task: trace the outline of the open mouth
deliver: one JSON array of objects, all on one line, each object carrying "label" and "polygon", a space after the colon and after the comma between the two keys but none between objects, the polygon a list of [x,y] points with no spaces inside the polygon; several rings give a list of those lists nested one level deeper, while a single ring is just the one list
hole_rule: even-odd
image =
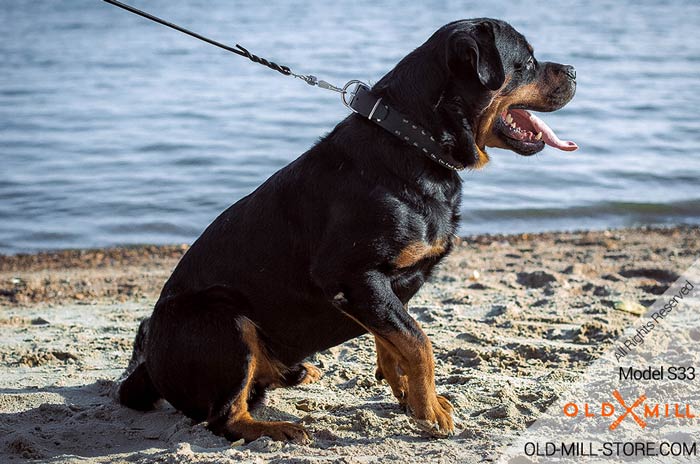
[{"label": "open mouth", "polygon": [[546,145],[565,151],[574,151],[579,147],[572,141],[562,141],[555,133],[543,120],[526,110],[512,108],[502,112],[494,125],[494,130],[501,135],[501,139],[516,153],[527,156],[540,152]]}]

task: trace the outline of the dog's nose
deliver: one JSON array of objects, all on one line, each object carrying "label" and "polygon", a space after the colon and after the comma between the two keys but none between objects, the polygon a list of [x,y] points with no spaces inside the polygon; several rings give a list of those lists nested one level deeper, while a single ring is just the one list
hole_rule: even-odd
[{"label": "dog's nose", "polygon": [[572,80],[576,80],[576,71],[574,67],[574,66],[569,65],[565,65],[564,67],[564,71],[568,78]]}]

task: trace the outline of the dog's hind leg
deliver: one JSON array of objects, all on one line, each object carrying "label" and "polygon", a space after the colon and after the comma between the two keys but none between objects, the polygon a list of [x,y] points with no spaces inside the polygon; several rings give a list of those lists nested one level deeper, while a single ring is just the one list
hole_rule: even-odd
[{"label": "dog's hind leg", "polygon": [[302,426],[287,422],[258,421],[251,416],[249,410],[251,395],[261,385],[267,384],[278,376],[278,370],[270,361],[263,346],[260,342],[255,325],[248,318],[241,317],[238,322],[243,341],[248,350],[245,370],[245,376],[241,390],[231,397],[226,399],[219,407],[212,408],[212,414],[208,419],[208,428],[216,434],[224,436],[228,439],[234,441],[242,438],[247,442],[253,441],[261,436],[268,436],[275,440],[288,440],[303,443],[309,440],[308,434]]},{"label": "dog's hind leg", "polygon": [[250,410],[255,402],[261,399],[265,389],[279,383],[286,369],[268,353],[257,326],[243,314],[251,312],[247,298],[224,286],[217,285],[198,291],[165,298],[157,303],[150,321],[146,361],[147,373],[158,391],[169,403],[189,417],[200,422],[205,421],[212,432],[233,441],[241,439],[252,441],[264,435],[279,440],[307,441],[308,437],[303,427],[292,423],[259,421],[251,417]]},{"label": "dog's hind leg", "polygon": [[217,407],[212,408],[212,413],[208,419],[208,428],[216,434],[224,436],[228,439],[234,441],[242,438],[247,442],[253,441],[261,436],[268,436],[275,440],[287,440],[302,443],[308,442],[309,437],[306,431],[302,426],[288,422],[257,421],[251,416],[249,411],[250,399],[256,395],[250,395],[256,390],[279,379],[279,367],[272,362],[267,354],[264,346],[260,341],[255,325],[245,317],[241,317],[238,321],[243,341],[248,350],[245,370],[245,376],[241,390],[231,397],[226,399]]}]

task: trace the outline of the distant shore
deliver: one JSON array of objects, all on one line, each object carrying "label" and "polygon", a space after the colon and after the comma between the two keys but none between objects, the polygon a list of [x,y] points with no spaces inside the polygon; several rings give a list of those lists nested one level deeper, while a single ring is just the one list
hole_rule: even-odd
[{"label": "distant shore", "polygon": [[[88,249],[73,249],[13,255],[0,255],[0,305],[28,305],[40,303],[56,303],[97,301],[118,302],[136,298],[154,298],[180,258],[190,246],[186,244],[172,245],[141,245]],[[460,239],[461,246],[455,249],[450,258],[463,257],[468,258],[471,245],[480,249],[485,245],[504,242],[513,244],[548,243],[555,249],[563,250],[567,244],[578,244],[576,248],[614,242],[618,247],[628,241],[645,242],[663,247],[664,237],[675,238],[686,237],[685,245],[697,249],[700,238],[700,226],[673,226],[668,227],[646,227],[588,231],[527,233],[512,234],[486,234],[465,236]]]},{"label": "distant shore", "polygon": [[271,391],[267,404],[257,412],[259,417],[302,421],[315,437],[312,446],[284,445],[264,439],[232,447],[166,405],[146,414],[121,408],[108,395],[127,363],[138,321],[149,314],[162,286],[188,245],[141,246],[0,256],[0,433],[0,461],[21,458],[50,459],[58,463],[73,462],[79,455],[98,462],[147,461],[188,462],[304,462],[311,455],[324,462],[404,462],[480,462],[531,423],[599,355],[700,256],[700,226],[590,231],[464,236],[428,284],[414,298],[408,308],[434,342],[437,390],[451,398],[463,427],[457,437],[439,441],[423,438],[411,425],[386,386],[373,379],[375,356],[371,337],[364,336],[310,358],[325,374],[318,384]]}]

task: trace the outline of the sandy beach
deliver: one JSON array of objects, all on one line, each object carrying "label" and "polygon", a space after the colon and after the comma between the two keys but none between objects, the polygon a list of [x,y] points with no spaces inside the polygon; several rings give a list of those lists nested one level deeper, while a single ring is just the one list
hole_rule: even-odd
[{"label": "sandy beach", "polygon": [[432,340],[435,353],[437,390],[453,401],[460,426],[456,437],[436,441],[414,428],[385,385],[374,379],[375,359],[373,339],[364,336],[318,354],[309,360],[325,373],[317,384],[271,391],[256,417],[301,421],[314,436],[309,446],[281,443],[262,438],[249,444],[232,444],[195,424],[164,402],[153,412],[141,413],[121,407],[110,397],[116,382],[128,362],[139,321],[150,313],[161,287],[187,246],[147,246],[0,256],[0,462],[34,459],[53,462],[327,462],[350,463],[387,462],[480,462],[495,455],[528,426],[591,363],[700,256],[700,227],[626,229],[603,231],[465,237],[412,302],[409,309]]}]

